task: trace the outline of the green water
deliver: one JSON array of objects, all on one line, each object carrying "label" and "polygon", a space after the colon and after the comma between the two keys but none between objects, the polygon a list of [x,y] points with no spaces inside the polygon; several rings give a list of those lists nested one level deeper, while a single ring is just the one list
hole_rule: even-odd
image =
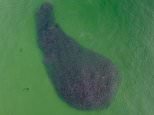
[{"label": "green water", "polygon": [[42,60],[42,56],[36,42],[37,38],[35,24],[35,13],[37,9],[45,0],[0,0],[0,115],[154,115],[154,70],[153,72],[154,65],[154,0],[49,0],[54,4],[56,20],[66,33],[71,36],[79,43],[85,47],[90,49],[109,58],[118,66],[122,80],[117,94],[111,105],[108,109],[93,111],[79,111],[69,106],[58,97],[54,89],[47,76]]}]

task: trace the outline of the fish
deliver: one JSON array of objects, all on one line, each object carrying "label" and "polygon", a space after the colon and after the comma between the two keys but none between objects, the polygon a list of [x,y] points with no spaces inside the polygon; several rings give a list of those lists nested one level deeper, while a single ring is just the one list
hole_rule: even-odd
[{"label": "fish", "polygon": [[81,45],[77,42],[71,37],[64,32],[60,26],[55,20],[53,5],[47,2],[41,5],[36,14],[36,26],[38,37],[37,41],[39,49],[41,50],[43,57],[43,62],[47,72],[49,78],[52,82],[59,97],[65,102],[69,105],[77,109],[84,110],[92,110],[106,108],[110,105],[112,99],[116,93],[119,82],[119,73],[117,67],[113,64],[111,60],[95,52],[88,49]]}]

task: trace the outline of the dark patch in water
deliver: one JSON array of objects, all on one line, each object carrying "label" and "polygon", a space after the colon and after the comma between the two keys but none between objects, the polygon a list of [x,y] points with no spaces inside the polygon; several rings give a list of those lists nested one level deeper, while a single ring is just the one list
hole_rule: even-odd
[{"label": "dark patch in water", "polygon": [[31,89],[27,87],[28,88],[23,88],[23,91],[29,91]]},{"label": "dark patch in water", "polygon": [[46,3],[42,5],[37,14],[37,29],[39,38],[38,40],[39,46],[43,53],[44,57],[44,63],[47,69],[48,74],[50,79],[52,80],[59,95],[62,99],[72,106],[79,109],[89,109],[89,110],[107,107],[109,104],[117,87],[118,79],[117,75],[118,75],[117,71],[115,67],[110,60],[95,53],[81,46],[67,35],[63,31],[55,22],[53,13],[53,9],[50,3]]},{"label": "dark patch in water", "polygon": [[19,52],[23,52],[23,49],[21,48],[20,47]]}]

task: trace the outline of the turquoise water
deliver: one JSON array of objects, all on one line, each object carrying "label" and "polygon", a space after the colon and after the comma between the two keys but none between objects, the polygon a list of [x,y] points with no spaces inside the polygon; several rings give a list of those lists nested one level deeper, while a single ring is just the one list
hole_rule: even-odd
[{"label": "turquoise water", "polygon": [[152,0],[84,0],[49,0],[54,4],[56,20],[66,33],[72,37],[83,46],[90,49],[111,59],[119,68],[122,80],[117,94],[112,104],[108,109],[93,111],[79,111],[69,106],[58,97],[52,85],[48,79],[42,60],[42,56],[36,42],[37,38],[35,24],[35,14],[40,5],[46,0],[39,0],[35,1],[33,0],[0,0],[0,75],[0,115],[40,115],[44,114],[49,115],[153,115],[154,109],[154,70],[153,72],[154,64],[154,1]]}]

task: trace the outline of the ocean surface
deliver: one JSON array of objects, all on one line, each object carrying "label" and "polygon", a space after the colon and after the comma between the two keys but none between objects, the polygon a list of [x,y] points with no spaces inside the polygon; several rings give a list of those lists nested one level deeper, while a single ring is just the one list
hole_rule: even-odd
[{"label": "ocean surface", "polygon": [[121,81],[117,94],[108,108],[102,110],[84,111],[73,108],[60,99],[56,92],[52,83],[49,79],[44,65],[42,55],[37,43],[36,22],[36,13],[41,4],[45,2],[46,0],[0,0],[0,115],[153,115],[154,113],[154,34],[154,0],[48,0],[53,4],[56,20],[56,21],[66,33],[83,46],[101,55],[105,56],[115,63],[119,69]]}]

